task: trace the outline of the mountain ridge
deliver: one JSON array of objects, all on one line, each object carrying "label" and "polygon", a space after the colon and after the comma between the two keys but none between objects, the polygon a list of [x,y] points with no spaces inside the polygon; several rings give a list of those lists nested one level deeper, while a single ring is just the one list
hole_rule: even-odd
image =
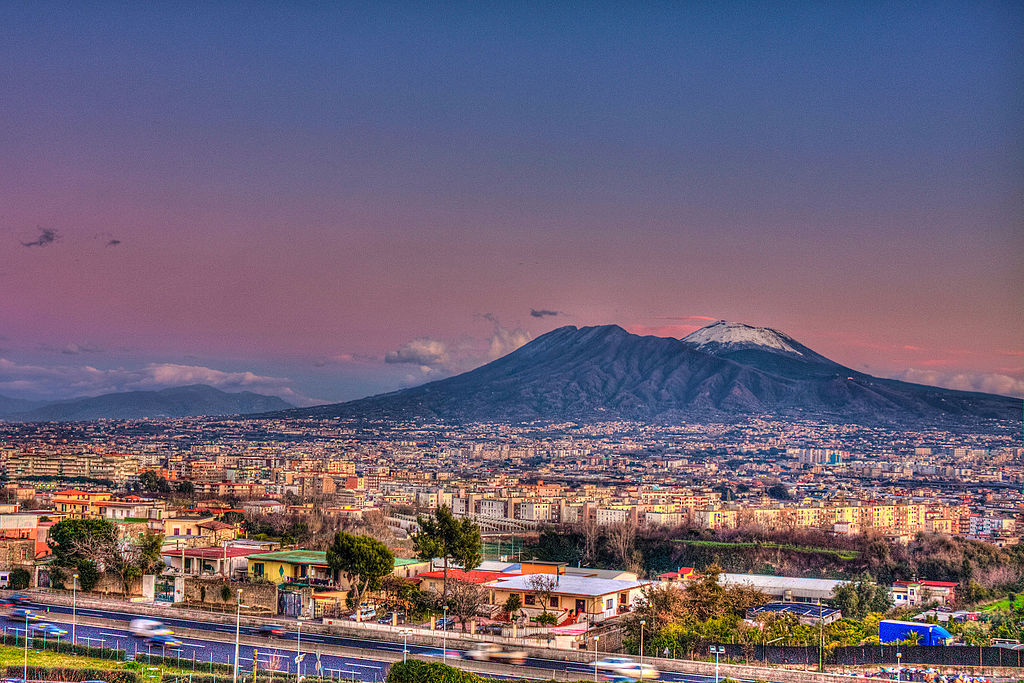
[{"label": "mountain ridge", "polygon": [[[226,392],[207,385],[195,384],[161,390],[117,392],[91,397],[84,397],[48,402],[33,402],[16,399],[0,402],[4,409],[0,414],[0,420],[11,422],[67,422],[100,419],[131,419],[189,417],[261,413],[294,407],[278,397],[248,392]],[[35,404],[25,409],[24,403]]]},{"label": "mountain ridge", "polygon": [[705,350],[691,340],[632,334],[615,324],[577,328],[571,325],[553,329],[503,357],[468,372],[415,387],[338,404],[286,411],[281,416],[310,417],[353,417],[491,422],[554,420],[638,419],[656,422],[750,414],[817,416],[864,422],[925,421],[971,421],[989,419],[1015,419],[1021,415],[1021,400],[994,395],[950,390],[873,377],[833,362],[789,337],[798,353],[759,344],[731,345],[717,341]]}]

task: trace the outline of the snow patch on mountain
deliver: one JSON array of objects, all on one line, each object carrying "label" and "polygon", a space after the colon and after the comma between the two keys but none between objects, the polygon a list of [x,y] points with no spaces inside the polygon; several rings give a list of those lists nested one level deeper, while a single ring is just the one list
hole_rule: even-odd
[{"label": "snow patch on mountain", "polygon": [[789,336],[772,329],[721,320],[698,330],[684,337],[681,341],[691,344],[698,349],[727,347],[733,349],[765,348],[801,356],[805,355],[798,347],[797,343]]}]

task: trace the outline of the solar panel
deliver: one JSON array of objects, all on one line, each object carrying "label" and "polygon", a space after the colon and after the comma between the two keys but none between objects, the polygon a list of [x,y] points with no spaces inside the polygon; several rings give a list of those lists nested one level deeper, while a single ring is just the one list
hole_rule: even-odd
[{"label": "solar panel", "polygon": [[764,612],[783,613],[789,613],[798,616],[811,617],[820,619],[829,617],[837,613],[839,610],[825,606],[807,603],[787,603],[773,602],[749,610],[748,615],[753,615]]}]

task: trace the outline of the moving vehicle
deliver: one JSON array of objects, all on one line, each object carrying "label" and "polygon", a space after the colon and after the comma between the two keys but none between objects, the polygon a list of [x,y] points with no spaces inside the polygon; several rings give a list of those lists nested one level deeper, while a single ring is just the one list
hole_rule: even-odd
[{"label": "moving vehicle", "polygon": [[30,599],[29,596],[22,594],[14,594],[10,595],[8,599],[13,603],[19,605],[24,605],[30,603]]},{"label": "moving vehicle", "polygon": [[275,624],[264,624],[259,627],[258,631],[259,635],[270,637],[280,637],[285,634],[285,630],[282,626]]},{"label": "moving vehicle", "polygon": [[172,633],[156,633],[146,638],[146,642],[151,645],[166,648],[174,648],[174,649],[182,647],[182,642],[176,638]]},{"label": "moving vehicle", "polygon": [[660,677],[660,673],[657,668],[648,663],[631,662],[620,667],[611,672],[612,677],[635,681],[641,681],[647,679],[656,679]]},{"label": "moving vehicle", "polygon": [[41,617],[30,609],[24,608],[17,608],[11,611],[11,619],[18,621],[41,621]]},{"label": "moving vehicle", "polygon": [[31,626],[32,632],[44,635],[60,637],[68,634],[67,630],[63,629],[52,623],[36,623]]},{"label": "moving vehicle", "polygon": [[633,659],[626,657],[610,656],[597,661],[596,664],[596,668],[600,671],[613,671],[630,664],[634,663]]},{"label": "moving vehicle", "polygon": [[527,655],[526,651],[516,650],[504,650],[501,646],[496,643],[486,642],[478,642],[471,649],[466,652],[466,656],[472,659],[480,661],[493,661],[506,662],[514,664],[521,665],[525,663]]},{"label": "moving vehicle", "polygon": [[129,631],[137,637],[146,638],[156,635],[169,635],[173,632],[161,622],[153,619],[138,618],[131,621],[129,625]]},{"label": "moving vehicle", "polygon": [[951,645],[953,641],[952,635],[941,626],[934,624],[889,620],[881,620],[879,624],[879,641],[881,645],[899,643],[916,638],[918,645],[934,646]]}]

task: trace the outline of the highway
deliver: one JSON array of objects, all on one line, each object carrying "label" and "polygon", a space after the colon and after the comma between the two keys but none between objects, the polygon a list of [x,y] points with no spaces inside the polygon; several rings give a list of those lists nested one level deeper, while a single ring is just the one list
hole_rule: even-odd
[{"label": "highway", "polygon": [[[300,643],[305,656],[300,665],[302,675],[320,675],[343,679],[354,679],[370,683],[384,681],[391,662],[403,652],[403,643],[303,632]],[[223,640],[213,640],[179,637],[184,646],[178,651],[167,650],[166,654],[172,657],[178,654],[183,667],[191,669],[193,661],[233,664],[235,627],[229,624],[169,618],[159,619],[172,629],[204,630],[218,633]],[[149,648],[142,640],[134,637],[127,630],[127,622],[142,615],[89,608],[77,608],[77,616],[123,621],[125,625],[89,626],[78,623],[75,629],[76,640],[81,644],[124,649],[132,656],[138,652],[164,653]],[[274,670],[295,674],[297,634],[286,620],[269,620],[290,629],[279,638],[268,638],[259,634],[257,628],[240,626],[240,635],[247,640],[258,638],[264,643],[256,646],[259,671]],[[524,666],[550,670],[552,679],[560,672],[569,672],[577,677],[594,672],[594,666],[583,663],[530,657]],[[71,629],[71,607],[59,605],[34,604],[30,607],[47,622],[59,624],[70,632],[62,640],[69,640]],[[438,633],[437,648],[410,644],[407,649],[408,657],[442,660],[442,636]],[[714,677],[679,672],[663,671],[660,679],[664,681],[687,683],[714,683]],[[254,646],[242,643],[239,649],[239,670],[251,672]],[[366,650],[366,655],[357,656],[332,654],[322,651],[327,645]],[[10,633],[23,634],[24,624],[7,617],[4,623],[5,630]],[[391,653],[390,661],[373,659],[373,651]],[[449,647],[449,663],[457,664],[458,660],[451,659],[452,653],[464,654]]]}]

